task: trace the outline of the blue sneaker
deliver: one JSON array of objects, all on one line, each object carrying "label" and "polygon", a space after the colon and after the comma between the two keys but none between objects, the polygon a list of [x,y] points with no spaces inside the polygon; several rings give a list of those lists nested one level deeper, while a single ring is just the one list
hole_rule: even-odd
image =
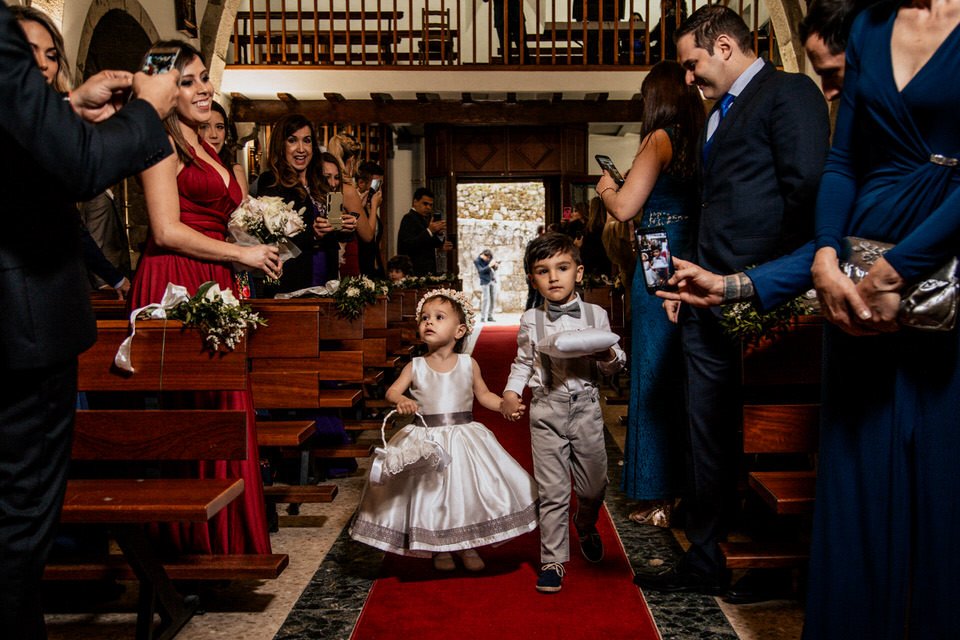
[{"label": "blue sneaker", "polygon": [[557,562],[553,562],[542,565],[539,575],[536,587],[537,591],[544,593],[555,593],[560,591],[562,587],[562,582],[565,571],[563,565]]}]

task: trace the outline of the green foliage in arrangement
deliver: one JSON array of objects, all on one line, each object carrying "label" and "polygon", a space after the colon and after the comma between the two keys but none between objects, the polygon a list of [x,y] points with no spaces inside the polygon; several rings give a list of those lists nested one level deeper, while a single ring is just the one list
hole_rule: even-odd
[{"label": "green foliage in arrangement", "polygon": [[748,302],[739,302],[723,306],[720,321],[721,328],[730,336],[743,342],[755,346],[765,339],[775,339],[795,326],[799,316],[817,313],[819,309],[815,297],[811,297],[808,292],[765,313],[760,313],[753,304]]},{"label": "green foliage in arrangement", "polygon": [[373,304],[378,296],[388,294],[391,289],[391,283],[381,280],[373,280],[366,276],[347,276],[340,280],[339,285],[333,295],[336,309],[339,315],[348,319],[355,319],[361,315],[365,306]]},{"label": "green foliage in arrangement", "polygon": [[218,284],[211,280],[202,284],[194,295],[186,301],[179,303],[167,313],[168,318],[182,321],[187,326],[197,328],[203,335],[205,343],[212,351],[218,351],[222,347],[232,350],[244,336],[247,329],[255,329],[259,326],[265,326],[266,322],[248,306],[240,303],[229,289],[221,290]]}]

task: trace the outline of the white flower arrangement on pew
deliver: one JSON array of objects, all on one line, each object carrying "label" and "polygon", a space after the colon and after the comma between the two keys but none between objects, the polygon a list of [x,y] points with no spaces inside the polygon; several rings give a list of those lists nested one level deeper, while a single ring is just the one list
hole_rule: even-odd
[{"label": "white flower arrangement on pew", "polygon": [[389,283],[385,281],[376,281],[363,275],[358,277],[350,276],[345,277],[339,281],[333,294],[336,310],[342,316],[349,319],[354,319],[360,316],[365,306],[373,304],[379,296],[389,294],[391,288]]},{"label": "white flower arrangement on pew", "polygon": [[253,329],[268,324],[247,305],[242,305],[230,289],[221,290],[219,284],[213,281],[207,281],[200,285],[192,297],[184,286],[169,283],[160,302],[147,305],[132,311],[130,317],[131,332],[119,347],[114,359],[115,365],[122,370],[134,372],[131,354],[133,340],[136,334],[136,320],[180,320],[184,326],[197,328],[202,334],[207,347],[214,352],[224,349],[233,350],[244,337],[247,329]]},{"label": "white flower arrangement on pew", "polygon": [[168,312],[168,318],[180,320],[187,326],[196,327],[201,331],[207,344],[212,351],[218,351],[222,346],[232,351],[244,337],[247,329],[255,329],[259,326],[265,326],[266,322],[247,305],[242,305],[230,289],[221,290],[218,284],[211,280],[202,284],[194,295],[186,301],[181,302]]},{"label": "white flower arrangement on pew", "polygon": [[[257,197],[247,196],[230,216],[228,228],[232,241],[242,246],[251,246],[261,244],[274,244],[280,249],[280,264],[301,254],[299,249],[289,239],[305,230],[303,215],[305,207],[295,210],[292,204],[274,196],[263,196]],[[266,281],[271,284],[278,284],[279,280],[267,277]]]}]

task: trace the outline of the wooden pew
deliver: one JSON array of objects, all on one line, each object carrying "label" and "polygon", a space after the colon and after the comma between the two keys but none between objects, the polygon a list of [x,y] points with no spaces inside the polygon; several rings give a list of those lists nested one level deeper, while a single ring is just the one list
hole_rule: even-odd
[{"label": "wooden pew", "polygon": [[[583,301],[600,306],[607,311],[612,331],[621,337],[620,346],[626,353],[630,354],[630,342],[631,328],[627,316],[624,297],[624,292],[609,285],[593,286],[583,291]],[[610,383],[616,393],[605,395],[606,404],[626,404],[629,400],[629,389],[624,389],[621,383],[621,375],[619,372],[611,377]],[[628,387],[630,378],[626,379]]]},{"label": "wooden pew", "polygon": [[[182,597],[171,584],[171,579],[233,580],[275,578],[286,566],[289,558],[284,554],[256,555],[158,557],[142,525],[146,523],[206,522],[244,492],[243,479],[155,478],[114,478],[104,479],[69,479],[61,519],[63,523],[107,525],[124,555],[72,563],[57,563],[47,566],[46,579],[137,578],[140,584],[137,629],[137,638],[172,638],[190,618],[198,605],[195,597]],[[232,391],[247,389],[246,343],[241,343],[234,352],[211,354],[205,350],[201,336],[193,330],[182,331],[179,321],[139,321],[130,359],[137,372],[130,374],[113,367],[114,353],[128,332],[126,321],[98,321],[98,342],[79,358],[78,390],[95,392]],[[74,461],[149,461],[246,460],[246,414],[242,411],[212,410],[146,410],[118,409],[78,411],[72,453]],[[160,627],[153,629],[153,613],[160,614]]]},{"label": "wooden pew", "polygon": [[[364,329],[366,324],[385,324],[386,300],[371,316],[349,321],[337,314],[332,298],[301,298],[286,300],[262,299],[249,302],[268,324],[250,339],[250,372],[254,403],[258,409],[331,409],[348,410],[357,407],[362,399],[361,385],[371,378],[365,370]],[[283,455],[296,455],[299,459],[299,485],[274,485],[265,487],[265,493],[270,501],[296,504],[307,502],[329,502],[336,496],[337,488],[332,485],[309,485],[311,464],[313,458],[353,457],[370,455],[371,447],[346,444],[335,447],[319,447],[314,440],[315,426],[311,420],[261,420],[257,422],[258,440],[262,446],[277,447]]]},{"label": "wooden pew", "polygon": [[[745,393],[748,401],[743,410],[743,451],[754,460],[763,463],[763,468],[748,472],[748,487],[779,518],[790,518],[789,535],[783,539],[720,543],[728,568],[780,568],[803,567],[808,557],[809,547],[808,532],[815,496],[815,471],[819,426],[819,391],[822,326],[820,318],[804,317],[786,335],[758,346],[746,346],[743,352],[743,377]],[[771,468],[770,460],[780,460],[787,456],[795,463],[788,468]]]}]

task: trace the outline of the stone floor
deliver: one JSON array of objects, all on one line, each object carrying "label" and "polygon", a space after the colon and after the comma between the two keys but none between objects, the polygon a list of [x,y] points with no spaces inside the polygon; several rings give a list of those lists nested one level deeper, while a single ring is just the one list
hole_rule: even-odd
[{"label": "stone floor", "polygon": [[[223,638],[254,640],[348,639],[379,567],[382,553],[350,541],[343,530],[358,502],[367,468],[363,461],[359,470],[349,477],[334,480],[341,492],[331,504],[302,505],[300,516],[282,516],[280,531],[272,535],[273,552],[290,554],[290,565],[277,580],[223,585],[201,585],[197,589],[206,613],[194,617],[177,637],[187,640],[211,640]],[[689,594],[644,594],[664,640],[701,639],[788,640],[799,637],[803,610],[797,601],[787,600],[740,606],[727,605],[716,598]],[[49,596],[58,610],[47,617],[50,640],[80,640],[133,638],[136,587],[132,582],[118,598],[103,598],[88,585],[55,585]],[[626,517],[635,506],[617,490],[625,429],[618,418],[626,412],[625,404],[605,406],[611,486],[606,503],[634,569],[671,562],[682,549],[683,540],[681,532],[636,524]]]}]

